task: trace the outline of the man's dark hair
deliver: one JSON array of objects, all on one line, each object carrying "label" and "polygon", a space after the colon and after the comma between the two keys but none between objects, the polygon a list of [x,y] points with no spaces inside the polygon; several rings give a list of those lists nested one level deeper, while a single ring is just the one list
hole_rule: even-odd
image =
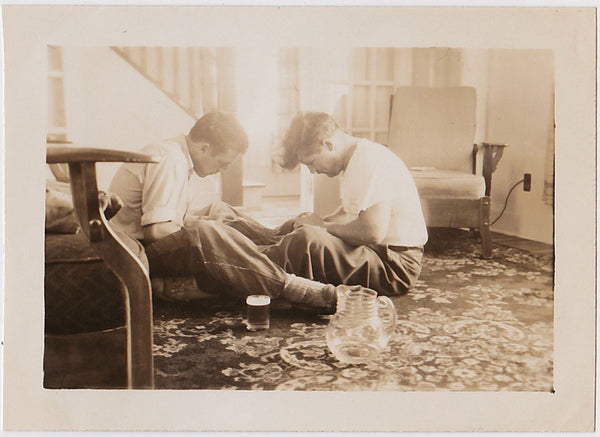
[{"label": "man's dark hair", "polygon": [[221,154],[229,150],[235,150],[241,153],[245,153],[248,148],[248,138],[243,128],[233,115],[223,112],[208,112],[199,119],[192,128],[189,133],[190,137],[193,142],[205,142],[209,144],[212,150],[214,155]]},{"label": "man's dark hair", "polygon": [[334,119],[328,114],[320,112],[304,112],[294,117],[286,134],[282,143],[283,160],[282,158],[281,166],[288,169],[292,169],[296,167],[300,161],[301,157],[308,156],[319,151],[323,144],[323,140],[330,138],[338,128],[338,126]]}]

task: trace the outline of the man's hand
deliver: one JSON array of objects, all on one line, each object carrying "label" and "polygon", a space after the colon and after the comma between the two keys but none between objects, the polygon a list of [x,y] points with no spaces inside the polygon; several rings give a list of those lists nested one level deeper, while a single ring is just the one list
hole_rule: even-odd
[{"label": "man's hand", "polygon": [[108,193],[101,190],[98,195],[99,200],[100,204],[100,208],[104,211],[105,219],[109,220],[116,215],[123,206],[123,202],[117,195],[113,193]]},{"label": "man's hand", "polygon": [[275,231],[276,235],[281,236],[286,235],[292,232],[296,229],[305,224],[317,226],[324,227],[324,221],[315,213],[306,212],[300,214],[294,218],[288,220],[278,227]]},{"label": "man's hand", "polygon": [[294,221],[294,229],[295,229],[303,225],[311,225],[315,226],[324,227],[324,220],[318,215],[314,213],[309,212],[305,212],[297,216]]},{"label": "man's hand", "polygon": [[354,245],[375,245],[380,244],[388,233],[391,217],[391,206],[390,202],[380,202],[359,213],[358,217],[353,220],[346,223],[326,222],[325,227],[328,232]]}]

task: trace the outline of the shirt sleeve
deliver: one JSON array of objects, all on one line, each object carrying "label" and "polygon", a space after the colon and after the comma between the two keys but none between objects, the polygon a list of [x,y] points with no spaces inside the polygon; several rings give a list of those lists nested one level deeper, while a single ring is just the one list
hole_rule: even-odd
[{"label": "shirt sleeve", "polygon": [[170,221],[181,224],[182,218],[178,212],[178,207],[185,192],[188,174],[185,162],[180,162],[176,159],[168,155],[163,157],[159,163],[146,165],[145,178],[142,191],[142,210],[141,225],[145,226],[157,223],[166,222]]},{"label": "shirt sleeve", "polygon": [[376,159],[363,153],[356,161],[351,169],[344,176],[342,190],[342,204],[346,212],[352,214],[357,215],[362,211],[380,202],[394,199],[394,191],[399,187],[393,187],[391,179],[382,166],[377,164]]}]

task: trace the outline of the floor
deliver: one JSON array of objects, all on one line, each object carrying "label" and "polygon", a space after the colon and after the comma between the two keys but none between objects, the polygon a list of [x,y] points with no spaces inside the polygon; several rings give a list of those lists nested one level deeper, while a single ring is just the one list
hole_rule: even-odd
[{"label": "floor", "polygon": [[246,208],[239,208],[244,212],[257,220],[264,225],[272,228],[278,226],[287,220],[301,213],[300,200],[299,196],[281,196],[276,197],[265,197],[260,207]]},{"label": "floor", "polygon": [[543,255],[552,256],[554,253],[553,245],[545,243],[499,233],[495,232],[492,232],[492,241],[496,244],[502,245],[508,247],[519,249],[538,255]]},{"label": "floor", "polygon": [[423,270],[413,289],[405,295],[391,297],[396,310],[397,321],[393,330],[386,331],[387,348],[365,364],[349,364],[339,361],[327,342],[327,332],[331,317],[305,313],[281,302],[271,305],[270,329],[253,332],[246,329],[246,308],[242,301],[220,297],[188,302],[158,302],[154,307],[154,343],[155,383],[157,389],[342,391],[489,391],[550,392],[554,390],[554,346],[553,257],[536,254],[494,243],[492,259],[483,259],[477,233],[455,230],[433,230],[423,261]]}]

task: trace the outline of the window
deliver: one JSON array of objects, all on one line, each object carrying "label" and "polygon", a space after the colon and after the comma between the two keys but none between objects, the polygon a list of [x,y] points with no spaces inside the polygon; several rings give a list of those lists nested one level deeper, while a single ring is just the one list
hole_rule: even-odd
[{"label": "window", "polygon": [[63,55],[60,47],[52,46],[48,46],[48,85],[47,108],[48,113],[47,140],[51,142],[63,142],[67,140],[64,84],[63,63]]},{"label": "window", "polygon": [[342,69],[333,70],[332,86],[338,90],[337,94],[342,96],[336,106],[333,114],[342,129],[352,135],[386,144],[388,131],[390,98],[394,90],[394,49],[388,48],[356,48],[351,51],[348,62],[348,73],[344,74]]},{"label": "window", "polygon": [[300,111],[300,88],[299,84],[300,78],[300,56],[299,49],[295,48],[283,48],[278,51],[278,87],[277,99],[278,99],[276,132],[274,140],[272,158],[272,168],[275,172],[279,172],[283,171],[276,160],[278,160],[279,148],[294,116]]}]

